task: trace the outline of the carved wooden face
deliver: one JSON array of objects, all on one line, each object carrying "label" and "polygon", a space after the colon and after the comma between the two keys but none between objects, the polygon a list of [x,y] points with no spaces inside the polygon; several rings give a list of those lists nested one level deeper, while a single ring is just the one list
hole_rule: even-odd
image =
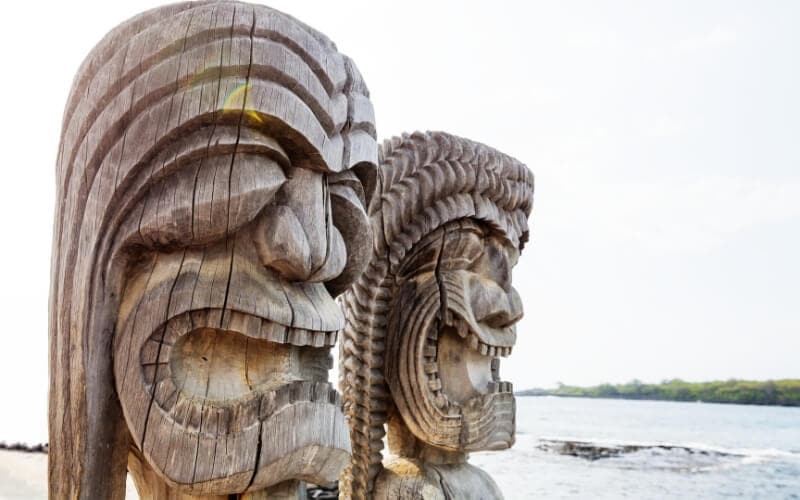
[{"label": "carved wooden face", "polygon": [[450,223],[426,237],[414,247],[398,274],[399,293],[390,314],[387,353],[387,377],[394,401],[405,423],[418,439],[433,445],[452,450],[465,451],[508,448],[514,441],[514,402],[511,384],[499,379],[499,358],[510,354],[516,339],[514,324],[523,316],[520,297],[511,286],[511,270],[518,258],[519,251],[501,236],[469,220]]},{"label": "carved wooden face", "polygon": [[293,478],[320,483],[335,480],[350,449],[347,426],[341,412],[339,395],[327,381],[331,360],[330,351],[343,324],[343,315],[333,299],[360,272],[371,237],[364,206],[363,186],[351,170],[338,173],[311,170],[293,165],[277,144],[270,143],[270,153],[224,155],[195,161],[153,184],[138,204],[138,236],[143,243],[132,248],[116,326],[114,365],[117,390],[132,437],[153,469],[171,485],[193,493],[225,494],[261,488]]}]

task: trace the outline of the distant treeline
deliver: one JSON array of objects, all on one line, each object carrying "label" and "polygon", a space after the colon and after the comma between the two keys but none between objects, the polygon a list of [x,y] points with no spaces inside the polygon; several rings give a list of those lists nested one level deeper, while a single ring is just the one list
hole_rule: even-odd
[{"label": "distant treeline", "polygon": [[604,398],[677,401],[698,401],[720,403],[763,405],[800,406],[800,379],[795,379],[768,381],[754,381],[734,380],[696,383],[673,379],[657,384],[646,384],[637,380],[621,385],[606,384],[590,387],[578,387],[561,384],[555,389],[532,389],[516,392],[521,396],[542,396],[547,395],[558,396]]}]

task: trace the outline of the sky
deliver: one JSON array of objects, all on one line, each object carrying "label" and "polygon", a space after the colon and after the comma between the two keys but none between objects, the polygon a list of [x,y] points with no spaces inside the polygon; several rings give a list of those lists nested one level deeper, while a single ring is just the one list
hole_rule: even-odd
[{"label": "sky", "polygon": [[[520,389],[528,387],[681,378],[686,380],[800,378],[800,65],[800,2],[677,1],[669,2],[572,1],[566,2],[276,1],[268,3],[323,31],[356,63],[370,88],[381,139],[412,130],[442,130],[486,143],[525,162],[537,176],[531,238],[513,274],[526,311],[513,355],[501,363],[501,375]],[[89,50],[114,25],[159,2],[75,2],[38,2],[33,13],[27,3],[13,2],[4,7],[6,22],[0,36],[5,64],[0,84],[7,119],[0,121],[4,166],[0,193],[0,217],[6,235],[0,254],[5,265],[0,302],[6,325],[0,352],[0,392],[7,402],[0,416],[0,440],[46,441],[47,409],[47,314],[56,158],[63,109],[74,73]]]}]

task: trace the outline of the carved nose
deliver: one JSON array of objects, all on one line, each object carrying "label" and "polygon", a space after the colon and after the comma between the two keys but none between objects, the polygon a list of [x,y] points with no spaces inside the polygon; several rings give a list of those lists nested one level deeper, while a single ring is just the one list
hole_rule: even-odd
[{"label": "carved nose", "polygon": [[472,306],[478,322],[483,323],[494,328],[506,328],[510,327],[519,321],[523,315],[523,310],[521,298],[515,289],[511,288],[508,293],[498,286],[488,286],[484,285],[482,293],[472,293]]},{"label": "carved nose", "polygon": [[282,189],[280,199],[264,211],[256,228],[254,238],[261,263],[290,281],[323,282],[333,279],[343,271],[346,261],[346,248],[341,234],[333,224],[329,195],[323,174],[299,169]]},{"label": "carved nose", "polygon": [[523,308],[521,298],[515,289],[511,288],[510,292],[507,294],[508,300],[508,307],[505,312],[505,315],[500,318],[500,325],[497,327],[508,327],[513,325],[520,321],[523,316]]}]

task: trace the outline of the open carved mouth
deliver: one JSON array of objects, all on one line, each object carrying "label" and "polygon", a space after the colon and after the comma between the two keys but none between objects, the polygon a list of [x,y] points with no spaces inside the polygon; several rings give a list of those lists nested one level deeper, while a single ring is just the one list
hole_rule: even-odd
[{"label": "open carved mouth", "polygon": [[221,243],[209,248],[159,254],[133,268],[123,293],[114,346],[115,385],[133,443],[156,473],[171,486],[192,494],[220,495],[258,490],[293,478],[322,484],[336,479],[351,449],[347,425],[341,407],[341,398],[326,376],[332,364],[330,352],[345,319],[322,283],[288,283],[258,264],[254,249],[244,241],[239,245]]},{"label": "open carved mouth", "polygon": [[217,414],[216,434],[235,433],[257,422],[275,411],[273,400],[282,394],[292,392],[289,388],[307,387],[313,389],[308,396],[315,400],[320,399],[339,405],[339,396],[327,381],[332,362],[329,348],[336,343],[336,332],[321,332],[289,327],[245,313],[231,312],[227,330],[212,326],[214,314],[208,310],[186,312],[169,320],[163,329],[159,329],[143,344],[140,361],[147,389],[154,389],[154,401],[178,424],[191,428],[193,415],[203,412],[203,408],[213,408]]},{"label": "open carved mouth", "polygon": [[454,403],[460,406],[477,403],[488,395],[508,393],[512,393],[513,388],[511,382],[501,381],[499,374],[500,358],[510,355],[516,337],[513,327],[497,328],[482,324],[474,324],[450,313],[445,326],[440,333],[428,338],[425,352],[427,373],[429,386],[434,395],[434,401],[439,408],[445,409]]},{"label": "open carved mouth", "polygon": [[[315,482],[334,480],[339,473],[337,456],[349,454],[346,424],[342,415],[340,395],[327,380],[332,361],[329,348],[336,343],[337,332],[287,327],[248,313],[225,311],[225,322],[220,321],[221,310],[206,309],[178,314],[156,330],[141,346],[140,360],[145,392],[151,394],[152,402],[145,418],[147,424],[141,445],[149,451],[153,442],[165,442],[151,459],[174,485],[188,485],[193,492],[212,493],[258,489],[293,477]],[[321,460],[305,460],[312,451]],[[194,462],[185,460],[188,451],[196,458]],[[331,432],[319,432],[321,425]],[[268,439],[270,446],[261,446]]]}]

